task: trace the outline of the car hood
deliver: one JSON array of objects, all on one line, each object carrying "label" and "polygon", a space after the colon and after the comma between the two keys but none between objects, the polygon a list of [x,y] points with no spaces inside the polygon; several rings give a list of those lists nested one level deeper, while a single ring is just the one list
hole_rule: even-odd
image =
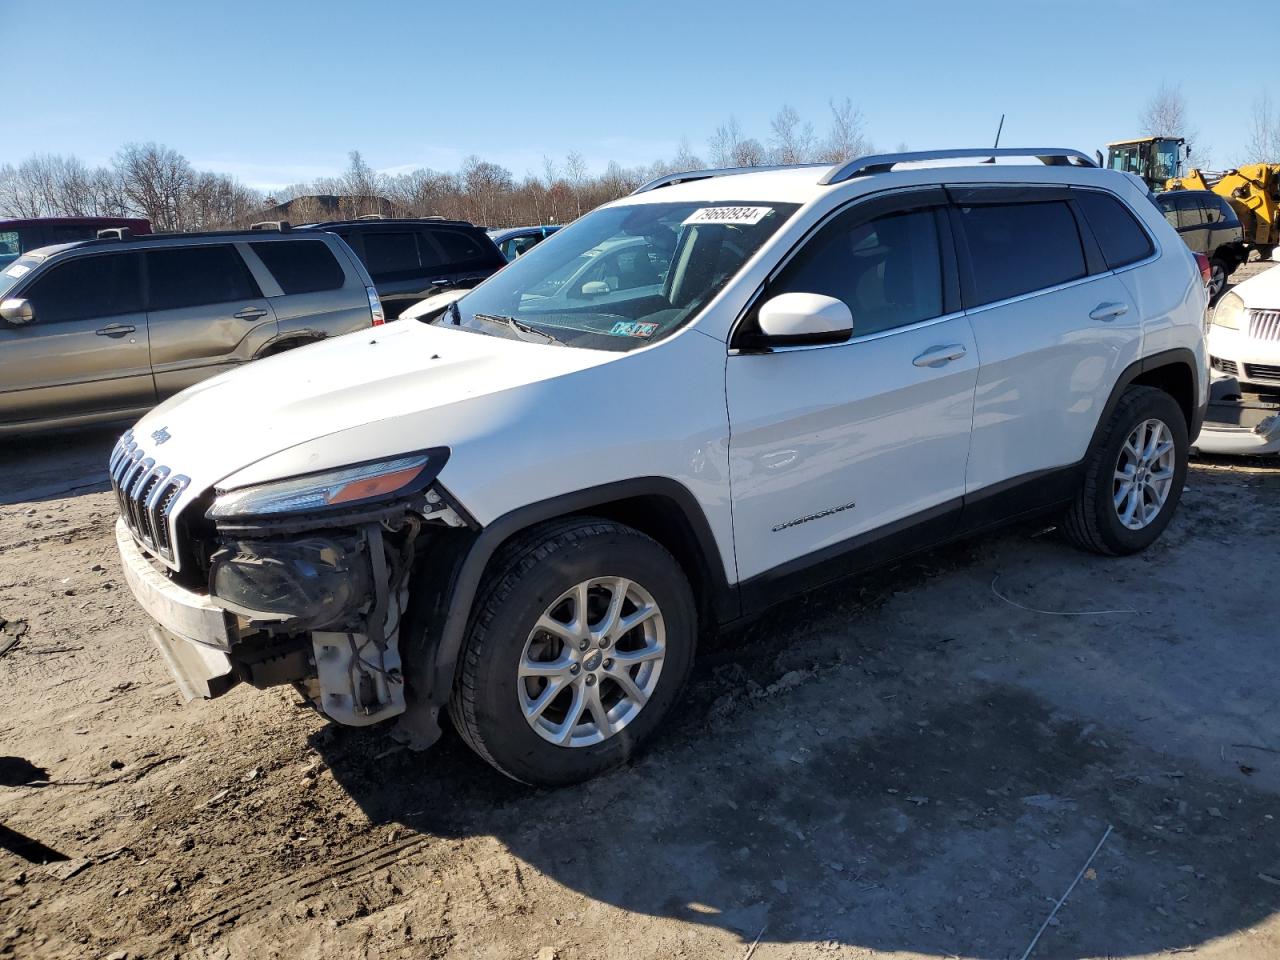
[{"label": "car hood", "polygon": [[1273,266],[1235,286],[1230,291],[1239,295],[1249,309],[1280,309],[1280,267]]},{"label": "car hood", "polygon": [[[388,421],[387,429],[378,433],[388,456],[445,443],[449,414],[438,417],[442,436],[403,436],[390,421],[402,417],[436,411],[604,363],[622,354],[520,341],[403,321],[339,337],[254,362],[191,387],[152,410],[134,426],[133,439],[158,463],[192,479],[183,500],[188,502],[213,485],[263,459],[307,442],[380,421]],[[185,501],[174,506],[179,513]]]}]

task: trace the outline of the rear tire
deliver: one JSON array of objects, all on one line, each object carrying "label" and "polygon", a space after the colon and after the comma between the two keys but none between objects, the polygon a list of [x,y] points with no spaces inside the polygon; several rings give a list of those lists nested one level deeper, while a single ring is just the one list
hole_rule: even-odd
[{"label": "rear tire", "polygon": [[458,674],[449,707],[455,728],[476,753],[511,779],[551,788],[583,781],[625,763],[648,740],[675,703],[690,673],[696,639],[696,610],[690,586],[678,562],[659,543],[631,528],[601,519],[578,517],[534,528],[501,549],[482,584],[460,656]]},{"label": "rear tire", "polygon": [[1210,260],[1209,301],[1210,306],[1215,304],[1225,290],[1230,271],[1228,264],[1220,259],[1214,258]]},{"label": "rear tire", "polygon": [[1125,390],[1087,458],[1082,485],[1061,526],[1067,538],[1081,548],[1103,555],[1116,556],[1140,552],[1156,540],[1170,523],[1184,487],[1188,458],[1188,428],[1181,408],[1168,393],[1151,386],[1134,386]]}]

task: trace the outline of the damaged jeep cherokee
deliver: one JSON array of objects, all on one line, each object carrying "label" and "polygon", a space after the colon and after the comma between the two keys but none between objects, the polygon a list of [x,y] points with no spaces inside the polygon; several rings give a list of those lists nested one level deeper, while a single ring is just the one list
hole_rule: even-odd
[{"label": "damaged jeep cherokee", "polygon": [[290,684],[329,718],[351,726],[381,723],[414,748],[436,741],[441,709],[480,756],[514,779],[549,786],[580,781],[626,761],[671,711],[690,670],[698,637],[802,591],[1017,515],[1055,512],[1068,539],[1101,555],[1132,554],[1156,540],[1174,514],[1207,398],[1202,285],[1191,254],[1135,185],[1073,150],[1008,150],[917,153],[866,157],[829,167],[685,173],[660,179],[579,219],[474,289],[437,297],[422,317],[268,359],[196,385],[147,414],[115,447],[109,469],[121,510],[116,537],[130,589],[157,624],[151,634],[186,697],[221,695],[238,682],[262,688]]}]

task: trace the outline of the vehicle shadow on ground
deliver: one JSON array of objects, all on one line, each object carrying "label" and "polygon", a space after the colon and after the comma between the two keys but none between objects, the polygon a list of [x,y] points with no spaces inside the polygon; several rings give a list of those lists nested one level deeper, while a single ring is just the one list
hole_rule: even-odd
[{"label": "vehicle shadow on ground", "polygon": [[0,437],[0,506],[47,501],[110,489],[107,467],[111,449],[125,428],[121,423],[112,425],[59,430],[27,435]]},{"label": "vehicle shadow on ground", "polygon": [[[1026,529],[945,550],[782,606],[745,632],[718,638],[703,649],[685,704],[666,737],[633,766],[582,786],[547,792],[515,785],[479,761],[450,733],[430,754],[383,757],[386,742],[371,732],[328,729],[315,740],[338,781],[374,822],[397,822],[428,837],[495,836],[521,860],[566,887],[621,909],[722,928],[765,943],[827,942],[934,956],[1019,957],[1110,826],[1112,832],[1036,948],[1037,957],[1124,956],[1190,947],[1251,927],[1280,909],[1280,849],[1276,844],[1276,794],[1246,777],[1219,777],[1111,727],[1105,715],[1076,716],[1034,692],[1084,659],[1076,642],[1042,637],[1025,683],[1010,684],[1001,672],[1010,641],[997,614],[945,602],[926,630],[911,612],[896,619],[877,614],[882,602],[903,591],[948,590],[965,597],[989,580],[992,556],[1004,567],[1075,559],[1064,545],[1034,541]],[[1204,637],[1202,651],[1183,651],[1167,669],[1151,637],[1121,633],[1099,620],[1090,628],[1111,670],[1145,672],[1144,682],[1177,690],[1186,660],[1256,657],[1257,649],[1229,635]]]}]

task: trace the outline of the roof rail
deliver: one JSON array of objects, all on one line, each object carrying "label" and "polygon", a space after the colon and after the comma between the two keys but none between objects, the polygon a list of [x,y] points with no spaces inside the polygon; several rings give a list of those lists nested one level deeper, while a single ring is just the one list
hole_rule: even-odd
[{"label": "roof rail", "polygon": [[367,214],[357,217],[358,220],[382,220],[386,218],[380,213],[370,213],[372,214]]},{"label": "roof rail", "polygon": [[981,158],[992,163],[996,157],[1033,157],[1046,165],[1074,165],[1093,168],[1098,165],[1082,151],[1066,148],[961,148],[897,153],[867,155],[833,166],[818,182],[821,186],[844,182],[858,176],[891,171],[896,164],[949,159]]},{"label": "roof rail", "polygon": [[116,240],[123,240],[131,238],[132,232],[129,227],[113,227],[111,228],[103,228],[96,231],[96,239],[103,240],[113,239]]},{"label": "roof rail", "polygon": [[289,221],[285,220],[269,220],[267,221],[262,221],[251,224],[249,228],[252,231],[267,231],[286,232],[291,230],[291,225]]},{"label": "roof rail", "polygon": [[650,181],[631,191],[632,196],[672,185],[717,177],[757,172],[784,170],[811,167],[826,167],[830,165],[821,163],[806,163],[806,164],[772,165],[694,170],[670,174]]}]

